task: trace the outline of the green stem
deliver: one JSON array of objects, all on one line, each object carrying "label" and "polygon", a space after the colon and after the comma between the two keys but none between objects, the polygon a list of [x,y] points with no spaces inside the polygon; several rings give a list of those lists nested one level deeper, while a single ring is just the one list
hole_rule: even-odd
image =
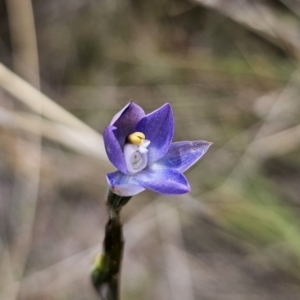
[{"label": "green stem", "polygon": [[94,264],[91,276],[94,287],[100,296],[102,300],[119,300],[120,277],[124,243],[122,225],[120,221],[120,216],[121,208],[128,202],[131,197],[125,197],[119,196],[109,191],[107,201],[109,219],[106,225],[105,236],[103,243],[103,251],[102,255],[97,257]]}]

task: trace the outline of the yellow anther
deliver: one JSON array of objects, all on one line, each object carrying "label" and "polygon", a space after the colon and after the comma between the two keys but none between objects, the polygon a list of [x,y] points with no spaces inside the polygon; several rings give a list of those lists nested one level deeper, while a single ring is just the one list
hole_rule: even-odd
[{"label": "yellow anther", "polygon": [[127,137],[128,142],[135,145],[141,145],[145,139],[145,135],[141,132],[135,132],[131,134]]}]

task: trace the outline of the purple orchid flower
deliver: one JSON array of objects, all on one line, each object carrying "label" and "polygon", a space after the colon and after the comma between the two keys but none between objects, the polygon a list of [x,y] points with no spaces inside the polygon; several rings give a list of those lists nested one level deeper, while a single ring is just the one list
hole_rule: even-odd
[{"label": "purple orchid flower", "polygon": [[172,110],[170,104],[166,104],[151,113],[146,115],[142,108],[136,104],[130,101],[123,109],[114,116],[110,124],[106,128],[104,132],[104,139],[106,151],[109,159],[117,169],[117,171],[107,174],[107,181],[111,190],[116,194],[122,196],[133,196],[147,189],[151,190],[158,193],[172,195],[184,194],[190,191],[190,187],[186,178],[182,173],[186,170],[202,157],[208,149],[211,143],[204,141],[185,141],[172,143],[174,132],[174,123]]}]

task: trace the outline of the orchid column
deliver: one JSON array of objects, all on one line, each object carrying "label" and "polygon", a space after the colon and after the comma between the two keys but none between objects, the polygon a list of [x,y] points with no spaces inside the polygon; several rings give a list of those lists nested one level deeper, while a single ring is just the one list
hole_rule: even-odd
[{"label": "orchid column", "polygon": [[92,274],[93,283],[102,298],[112,300],[119,299],[119,282],[123,247],[122,228],[119,217],[122,206],[126,204],[132,196],[148,189],[161,194],[172,195],[184,194],[190,191],[190,186],[183,173],[206,153],[211,143],[204,141],[185,141],[172,143],[174,132],[174,122],[172,110],[170,104],[166,104],[151,113],[146,115],[141,107],[131,101],[120,111],[114,116],[110,124],[106,128],[104,134],[104,140],[107,154],[109,159],[116,168],[115,172],[107,174],[107,179],[109,190],[107,202],[109,215],[104,242],[104,254],[96,259]]}]

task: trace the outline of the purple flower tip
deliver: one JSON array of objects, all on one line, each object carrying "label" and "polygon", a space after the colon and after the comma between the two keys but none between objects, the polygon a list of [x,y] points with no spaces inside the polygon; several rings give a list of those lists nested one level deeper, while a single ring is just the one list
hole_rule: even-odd
[{"label": "purple flower tip", "polygon": [[172,143],[174,132],[174,122],[172,109],[169,103],[166,104],[149,114],[145,114],[142,108],[130,100],[128,104],[114,116],[110,124],[104,131],[104,139],[106,151],[109,159],[118,171],[107,174],[107,181],[112,191],[121,196],[132,196],[141,192],[146,189],[154,191],[161,194],[174,195],[186,193],[190,191],[189,183],[183,173],[204,155],[212,143],[205,141],[185,141]]}]

